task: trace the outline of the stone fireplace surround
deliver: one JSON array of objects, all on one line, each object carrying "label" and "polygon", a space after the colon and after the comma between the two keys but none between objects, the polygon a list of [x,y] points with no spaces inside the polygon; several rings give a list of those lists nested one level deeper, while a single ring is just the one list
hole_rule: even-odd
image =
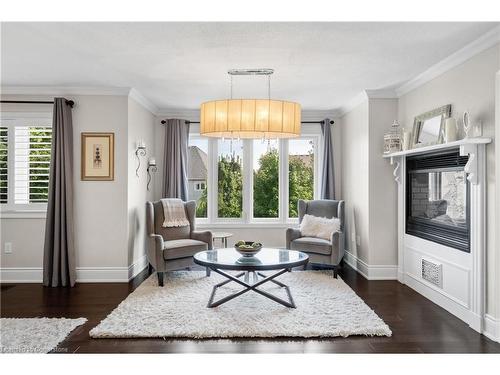
[{"label": "stone fireplace surround", "polygon": [[[418,148],[385,155],[395,167],[393,175],[398,186],[398,280],[420,293],[467,323],[470,327],[483,334],[485,321],[485,274],[486,232],[485,173],[486,169],[485,150],[485,145],[492,141],[488,138],[469,138],[453,142]],[[406,156],[430,153],[437,151],[458,148],[461,156],[470,156],[464,169],[470,184],[470,253],[465,252],[405,233],[406,215]],[[423,277],[425,267],[429,264],[434,265],[439,275],[439,283],[434,283]]]}]

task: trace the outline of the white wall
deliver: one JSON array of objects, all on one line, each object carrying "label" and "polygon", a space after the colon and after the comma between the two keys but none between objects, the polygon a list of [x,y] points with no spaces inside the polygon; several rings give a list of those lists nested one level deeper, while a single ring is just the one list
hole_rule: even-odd
[{"label": "white wall", "polygon": [[[368,189],[369,181],[368,159],[369,155],[369,135],[368,131],[369,111],[368,100],[365,101],[342,117],[341,121],[342,157],[341,178],[342,192],[341,197],[345,202],[346,228],[346,250],[356,257],[365,262],[369,263],[369,193]],[[355,244],[357,235],[360,240],[359,245]]]},{"label": "white wall", "polygon": [[392,172],[392,168],[382,156],[383,150],[383,135],[397,117],[397,99],[390,99],[372,98],[366,95],[359,104],[344,115],[341,120],[342,133],[342,197],[346,203],[346,238],[347,262],[356,268],[365,276],[370,279],[385,278],[396,278],[397,258],[397,230],[396,213],[397,209],[396,194]]},{"label": "white wall", "polygon": [[369,105],[369,220],[369,265],[377,265],[392,266],[398,264],[397,251],[397,188],[393,176],[393,168],[387,160],[382,158],[383,150],[383,136],[397,117],[398,99],[385,99],[369,98]]},{"label": "white wall", "polygon": [[[135,160],[131,148],[135,147],[135,140],[140,137],[153,146],[153,115],[125,95],[65,95],[69,99],[74,100],[76,104],[73,110],[75,239],[77,276],[79,280],[123,281],[128,278],[131,264],[141,259],[144,250],[142,245],[144,228],[143,206],[146,199],[145,164],[141,167],[141,178],[133,180],[130,174],[135,178]],[[15,277],[12,269],[24,269],[24,274],[31,272],[31,276],[25,279],[36,281],[40,279],[43,260],[43,251],[45,218],[9,218],[1,217],[0,222],[1,244],[5,242],[13,242],[13,254],[1,253],[2,280],[5,275]],[[80,181],[81,145],[81,132],[115,132],[115,166],[114,181]],[[52,105],[34,105],[11,104],[2,106],[2,112],[52,112]],[[52,97],[17,96],[1,96],[7,100],[52,100]]]},{"label": "white wall", "polygon": [[[412,127],[414,116],[446,104],[452,104],[452,116],[459,118],[459,124],[462,125],[460,118],[465,109],[471,111],[473,121],[481,120],[483,125],[483,136],[495,138],[495,76],[500,67],[500,44],[484,51],[461,64],[417,88],[399,97],[398,118],[404,126]],[[500,273],[499,264],[495,261],[500,255],[500,246],[498,238],[495,238],[495,222],[500,220],[500,213],[495,213],[495,155],[496,141],[486,146],[487,152],[487,312],[496,317],[500,317],[499,285],[494,280]]]},{"label": "white wall", "polygon": [[[155,155],[154,129],[155,121],[155,116],[148,110],[139,104],[134,99],[128,98],[128,192],[127,196],[128,206],[128,266],[140,261],[145,255],[145,202],[153,199],[153,183],[150,184],[150,191],[147,190],[147,163],[149,158]],[[137,139],[142,139],[146,142],[147,152],[146,157],[140,156],[140,168],[138,172],[139,177],[136,175],[137,161],[135,154]]]}]

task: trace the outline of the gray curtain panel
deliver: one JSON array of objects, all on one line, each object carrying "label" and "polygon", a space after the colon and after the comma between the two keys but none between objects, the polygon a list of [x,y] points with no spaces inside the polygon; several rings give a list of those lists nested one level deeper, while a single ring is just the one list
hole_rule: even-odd
[{"label": "gray curtain panel", "polygon": [[55,98],[53,111],[52,140],[50,170],[48,200],[44,248],[43,281],[44,286],[74,286],[76,278],[74,237],[73,184],[73,132],[71,107],[66,104],[66,98]]},{"label": "gray curtain panel", "polygon": [[186,124],[186,120],[176,119],[168,119],[165,127],[164,157],[163,198],[179,198],[187,202],[188,194],[187,168],[188,148],[189,124]]},{"label": "gray curtain panel", "polygon": [[322,174],[321,197],[323,199],[335,199],[335,188],[334,165],[334,161],[333,144],[332,140],[330,119],[325,119],[321,125],[323,137],[323,163]]}]

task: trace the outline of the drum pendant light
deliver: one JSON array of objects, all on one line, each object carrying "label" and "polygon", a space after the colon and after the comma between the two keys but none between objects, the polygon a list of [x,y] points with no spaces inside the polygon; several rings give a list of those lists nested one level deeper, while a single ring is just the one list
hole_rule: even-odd
[{"label": "drum pendant light", "polygon": [[200,115],[200,134],[207,137],[230,138],[291,138],[299,136],[301,131],[301,108],[300,104],[289,101],[270,99],[270,76],[274,71],[270,69],[247,69],[243,70],[230,70],[231,80],[233,75],[268,75],[268,99],[232,99],[232,86],[231,87],[231,98],[206,102],[201,104]]}]

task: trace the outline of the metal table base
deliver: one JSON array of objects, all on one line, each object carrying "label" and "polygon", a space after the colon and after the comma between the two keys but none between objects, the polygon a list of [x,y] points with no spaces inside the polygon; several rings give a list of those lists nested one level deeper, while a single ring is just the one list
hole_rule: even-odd
[{"label": "metal table base", "polygon": [[[268,276],[256,271],[244,271],[239,273],[234,276],[215,268],[210,269],[228,279],[214,286],[208,302],[207,307],[211,308],[219,306],[251,290],[285,306],[291,308],[296,308],[296,306],[288,286],[274,279],[279,276],[287,272],[291,272],[291,269],[283,269],[276,273]],[[217,289],[231,282],[232,281],[244,287],[244,289],[220,299],[216,301],[214,301]],[[289,301],[280,298],[268,292],[258,289],[258,287],[268,282],[271,282],[285,289]],[[252,275],[253,283],[250,283],[250,275]],[[239,279],[244,275],[244,280]],[[259,281],[259,276],[262,278]]]}]

